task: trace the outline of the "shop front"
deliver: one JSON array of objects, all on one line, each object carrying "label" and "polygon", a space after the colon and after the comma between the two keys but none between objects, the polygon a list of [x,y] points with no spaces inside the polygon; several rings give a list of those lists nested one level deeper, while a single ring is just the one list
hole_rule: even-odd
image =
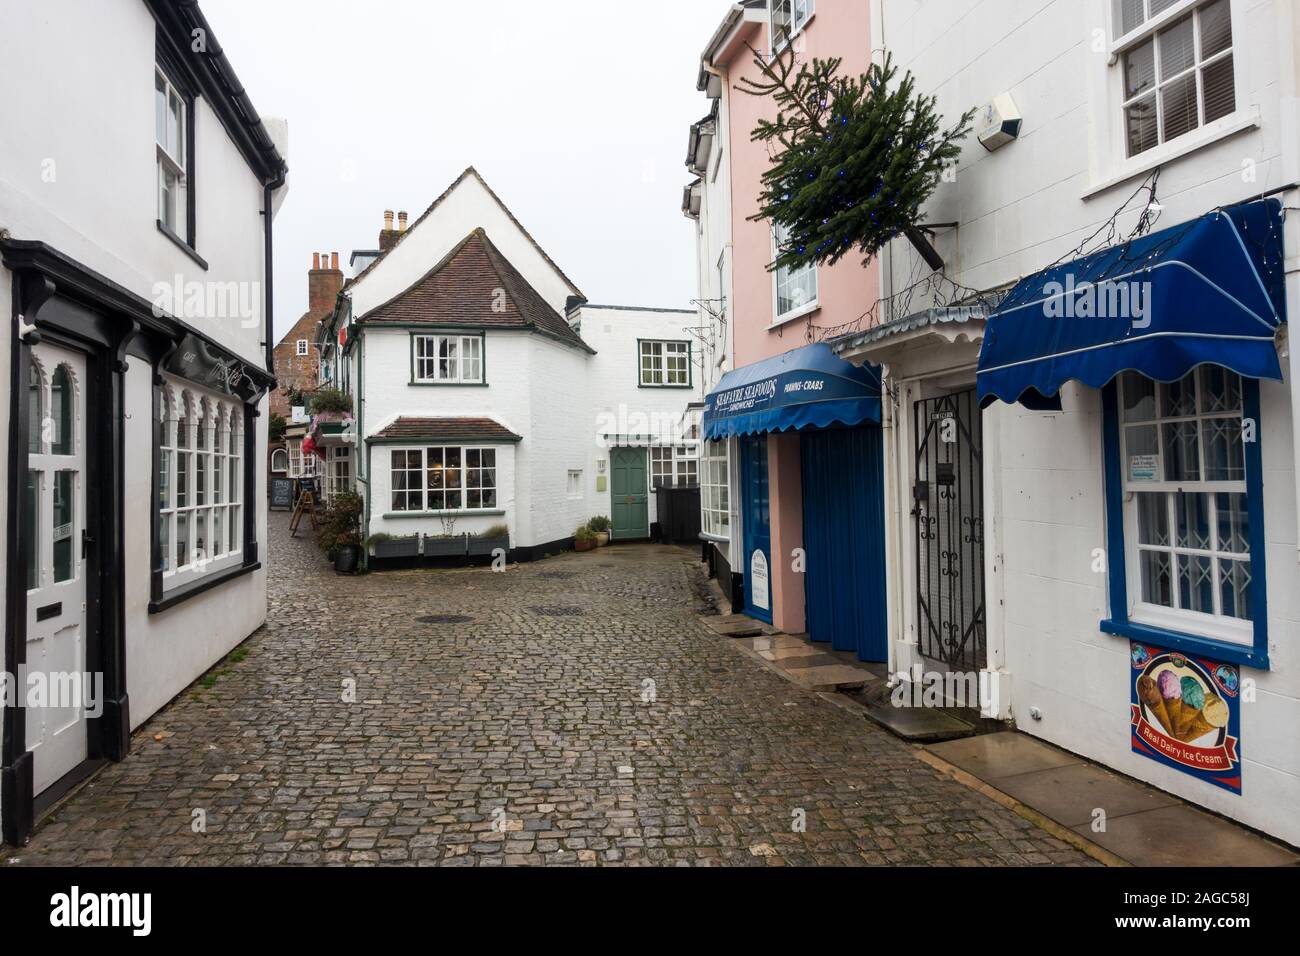
[{"label": "shop front", "polygon": [[879,374],[871,367],[857,367],[835,356],[828,345],[816,344],[728,373],[705,402],[704,431],[707,442],[732,441],[739,467],[740,550],[731,567],[743,576],[744,612],[787,633],[808,633],[813,641],[856,654],[864,661],[885,661],[883,460],[880,429],[881,395]]}]

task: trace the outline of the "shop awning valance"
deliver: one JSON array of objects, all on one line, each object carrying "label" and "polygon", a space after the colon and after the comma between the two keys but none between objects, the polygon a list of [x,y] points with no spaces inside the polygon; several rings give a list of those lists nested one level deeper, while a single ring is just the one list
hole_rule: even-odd
[{"label": "shop awning valance", "polygon": [[829,345],[820,342],[728,373],[707,398],[704,414],[704,438],[715,441],[733,437],[839,425],[852,426],[881,420],[881,390],[879,370],[869,366],[857,366],[834,355]]},{"label": "shop awning valance", "polygon": [[1191,221],[1044,271],[1020,282],[987,321],[978,374],[979,401],[1036,404],[1055,397],[1065,383],[1074,379],[1094,388],[1103,386],[1128,369],[1162,382],[1177,381],[1201,364],[1216,364],[1255,379],[1282,379],[1274,337],[1285,316],[1281,204],[1274,199],[1218,210]]}]

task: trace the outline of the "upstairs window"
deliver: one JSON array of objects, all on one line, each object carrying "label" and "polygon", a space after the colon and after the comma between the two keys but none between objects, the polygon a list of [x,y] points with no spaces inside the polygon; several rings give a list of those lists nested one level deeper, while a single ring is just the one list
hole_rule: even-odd
[{"label": "upstairs window", "polygon": [[[784,267],[775,270],[775,325],[807,314],[815,309],[818,303],[818,281],[816,264],[811,263],[794,268]],[[774,252],[778,253],[786,247],[789,237],[785,227],[778,224],[774,230]]]},{"label": "upstairs window", "polygon": [[307,356],[309,351],[308,344],[308,340],[304,339],[301,339],[296,341],[296,355],[300,357]]},{"label": "upstairs window", "polygon": [[484,336],[430,335],[413,335],[413,381],[418,384],[484,384]]},{"label": "upstairs window", "polygon": [[640,386],[682,388],[691,386],[691,366],[690,343],[685,341],[641,341],[640,346]]},{"label": "upstairs window", "polygon": [[815,12],[815,0],[769,0],[769,9],[773,50],[778,52],[784,48],[788,41],[802,31]]},{"label": "upstairs window", "polygon": [[1236,112],[1233,36],[1230,0],[1196,4],[1183,0],[1116,0],[1116,28],[1126,47],[1122,53],[1123,103],[1127,156],[1134,157]]},{"label": "upstairs window", "polygon": [[188,191],[190,187],[187,166],[190,151],[188,114],[190,105],[185,97],[160,66],[155,72],[155,108],[157,187],[157,220],[168,232],[192,246],[194,237],[189,215]]}]

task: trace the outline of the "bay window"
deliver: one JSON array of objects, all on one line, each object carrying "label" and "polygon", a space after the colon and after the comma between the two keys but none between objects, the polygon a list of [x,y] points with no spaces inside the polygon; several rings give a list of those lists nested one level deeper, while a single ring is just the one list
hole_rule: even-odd
[{"label": "bay window", "polygon": [[389,454],[391,501],[391,510],[395,513],[422,513],[494,510],[498,508],[497,449],[489,447],[433,446],[422,448],[392,449]]},{"label": "bay window", "polygon": [[730,536],[730,479],[727,446],[726,442],[705,442],[700,463],[701,481],[702,529],[705,536],[726,541]]}]

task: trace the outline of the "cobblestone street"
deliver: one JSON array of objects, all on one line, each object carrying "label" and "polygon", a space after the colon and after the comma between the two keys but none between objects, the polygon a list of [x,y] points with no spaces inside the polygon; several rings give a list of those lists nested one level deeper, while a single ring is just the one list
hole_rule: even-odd
[{"label": "cobblestone street", "polygon": [[[968,865],[1089,863],[1085,856],[997,804],[926,767],[909,747],[857,716],[779,678],[700,625],[699,573],[691,551],[643,546],[616,547],[508,569],[396,572],[351,579],[336,576],[304,534],[290,540],[285,515],[272,515],[268,626],[135,734],[129,759],[109,767],[61,807],[6,864],[498,864]],[[460,623],[425,622],[437,616],[462,616]]]}]

